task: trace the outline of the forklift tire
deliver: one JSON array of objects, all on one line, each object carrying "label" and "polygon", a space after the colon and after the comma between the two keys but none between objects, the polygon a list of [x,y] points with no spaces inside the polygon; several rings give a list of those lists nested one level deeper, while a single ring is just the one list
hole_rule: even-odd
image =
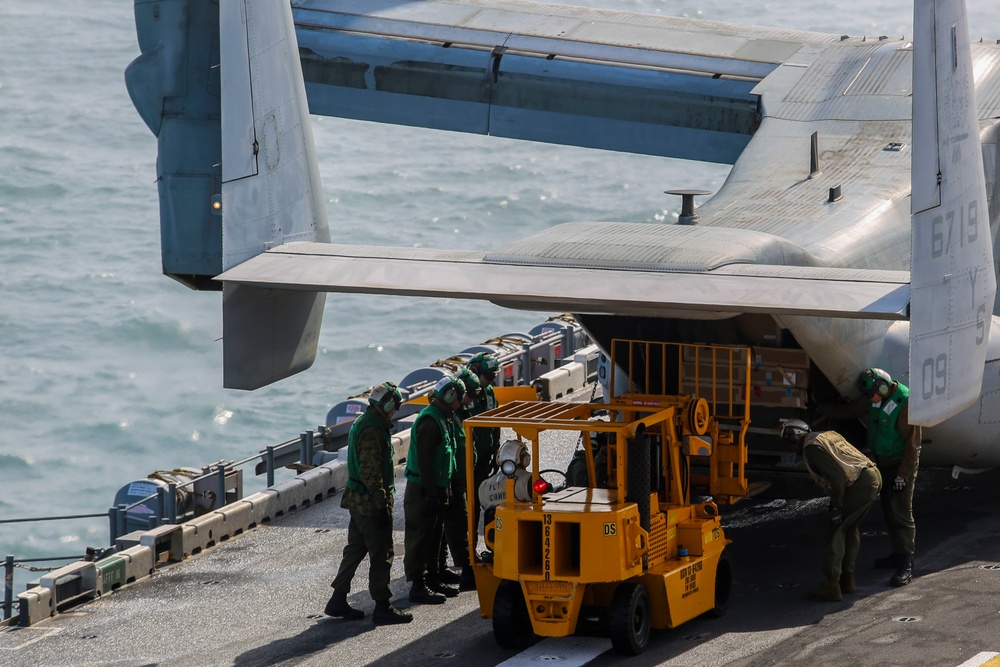
[{"label": "forklift tire", "polygon": [[732,576],[731,567],[727,558],[723,556],[720,559],[717,568],[715,580],[715,602],[714,607],[706,614],[713,618],[720,618],[725,615],[728,608],[732,585]]},{"label": "forklift tire", "polygon": [[517,581],[503,580],[499,585],[494,598],[493,615],[493,629],[495,641],[500,647],[510,649],[524,649],[536,638],[528,612],[521,587]]},{"label": "forklift tire", "polygon": [[619,653],[627,655],[639,655],[644,651],[649,641],[651,626],[651,615],[649,594],[645,584],[625,582],[618,586],[614,592],[608,616],[609,633],[613,648]]}]

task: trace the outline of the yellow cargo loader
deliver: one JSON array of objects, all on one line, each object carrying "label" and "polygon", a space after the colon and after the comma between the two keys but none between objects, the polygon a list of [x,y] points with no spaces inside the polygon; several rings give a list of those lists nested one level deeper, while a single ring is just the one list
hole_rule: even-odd
[{"label": "yellow cargo loader", "polygon": [[[631,370],[646,360],[643,379],[659,375],[660,387],[704,386],[709,397],[681,393],[660,395],[626,392],[604,405],[517,401],[465,421],[469,443],[474,428],[510,428],[531,449],[531,501],[517,500],[513,466],[507,467],[506,497],[483,532],[489,551],[472,556],[482,617],[492,619],[495,639],[503,647],[522,647],[535,638],[573,635],[582,617],[605,617],[612,644],[618,652],[635,655],[645,650],[652,629],[672,628],[703,614],[721,616],[727,608],[732,579],[718,507],[747,495],[745,434],[749,423],[749,405],[735,400],[748,376],[748,349],[623,341],[614,342],[612,356],[629,353]],[[557,471],[541,470],[546,437],[556,431],[578,431],[585,459],[587,486],[568,486],[556,491],[542,475]],[[710,368],[710,379],[685,377],[684,368]],[[691,503],[692,485],[709,492],[712,500]],[[468,447],[467,479],[472,480],[472,447]],[[470,515],[470,538],[474,538],[474,522]],[[651,372],[648,360],[661,366]],[[628,387],[636,385],[633,372]]]}]

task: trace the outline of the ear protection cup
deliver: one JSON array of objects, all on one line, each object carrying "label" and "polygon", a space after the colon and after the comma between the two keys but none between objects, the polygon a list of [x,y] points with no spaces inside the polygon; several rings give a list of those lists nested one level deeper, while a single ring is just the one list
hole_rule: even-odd
[{"label": "ear protection cup", "polygon": [[402,397],[400,392],[395,384],[391,382],[385,382],[372,390],[369,396],[369,403],[379,408],[383,413],[387,415],[400,407],[402,401]]},{"label": "ear protection cup", "polygon": [[448,375],[444,375],[437,383],[434,388],[433,393],[434,397],[438,398],[448,404],[454,403],[459,397],[459,381]]},{"label": "ear protection cup", "polygon": [[892,391],[892,377],[880,368],[870,368],[864,373],[871,373],[870,387],[873,392],[884,398]]},{"label": "ear protection cup", "polygon": [[789,419],[784,424],[780,432],[780,436],[785,443],[791,445],[795,444],[800,436],[808,434],[810,430],[808,424],[801,420],[797,419]]},{"label": "ear protection cup", "polygon": [[881,398],[885,398],[891,394],[893,381],[890,375],[881,369],[873,368],[864,370],[859,379],[859,388],[867,395],[876,394]]}]

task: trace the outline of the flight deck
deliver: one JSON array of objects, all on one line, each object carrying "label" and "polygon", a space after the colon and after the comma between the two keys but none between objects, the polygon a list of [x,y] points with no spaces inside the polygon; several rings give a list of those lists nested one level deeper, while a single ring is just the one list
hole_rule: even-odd
[{"label": "flight deck", "polygon": [[[347,515],[336,494],[174,565],[161,568],[149,579],[30,627],[0,629],[0,664],[13,666],[126,665],[386,665],[523,665],[554,661],[561,665],[620,664],[627,659],[612,652],[606,632],[597,624],[581,628],[575,636],[542,640],[521,652],[497,647],[489,620],[481,619],[476,593],[464,593],[438,607],[409,606],[402,570],[403,522],[401,502],[395,514],[396,555],[392,584],[395,604],[414,613],[409,625],[377,628],[370,621],[373,604],[366,590],[367,565],[360,567],[348,600],[367,614],[363,621],[334,620],[321,613],[346,539]],[[889,572],[870,568],[871,560],[889,550],[880,514],[873,511],[864,522],[857,591],[840,603],[806,601],[805,591],[821,581],[820,562],[826,531],[826,501],[745,500],[722,512],[733,569],[733,591],[727,615],[721,619],[698,618],[675,630],[654,631],[645,654],[627,660],[634,665],[968,665],[995,664],[1000,647],[1000,513],[995,512],[1000,471],[952,479],[949,470],[921,470],[916,490],[917,553],[914,583],[900,589],[887,586]]]}]

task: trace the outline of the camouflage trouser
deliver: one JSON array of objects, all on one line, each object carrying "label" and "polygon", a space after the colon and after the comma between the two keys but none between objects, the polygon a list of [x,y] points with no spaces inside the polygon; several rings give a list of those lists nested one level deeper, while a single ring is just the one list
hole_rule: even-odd
[{"label": "camouflage trouser", "polygon": [[369,589],[371,596],[376,602],[390,599],[392,594],[389,587],[391,567],[394,559],[394,553],[391,524],[383,528],[378,527],[374,516],[362,514],[352,509],[348,532],[348,542],[344,549],[340,566],[332,587],[339,593],[347,594],[356,571],[366,554],[370,559],[369,582]]},{"label": "camouflage trouser", "polygon": [[899,467],[900,460],[881,459],[877,464],[884,483],[881,498],[881,504],[893,553],[908,555],[913,555],[915,546],[915,524],[912,511],[912,505],[917,469],[910,475],[903,490],[898,492],[893,490],[893,483]]},{"label": "camouflage trouser", "polygon": [[881,484],[879,472],[876,468],[869,468],[862,472],[856,481],[846,489],[842,508],[843,522],[833,530],[823,560],[823,572],[828,581],[838,580],[843,573],[854,573],[858,553],[860,546],[860,523],[868,513],[878,494]]},{"label": "camouflage trouser", "polygon": [[407,581],[422,581],[426,574],[436,575],[438,571],[438,556],[443,533],[445,507],[441,507],[437,513],[429,514],[426,510],[426,501],[420,492],[420,485],[409,483],[404,493],[405,528],[404,547],[404,573]]}]

